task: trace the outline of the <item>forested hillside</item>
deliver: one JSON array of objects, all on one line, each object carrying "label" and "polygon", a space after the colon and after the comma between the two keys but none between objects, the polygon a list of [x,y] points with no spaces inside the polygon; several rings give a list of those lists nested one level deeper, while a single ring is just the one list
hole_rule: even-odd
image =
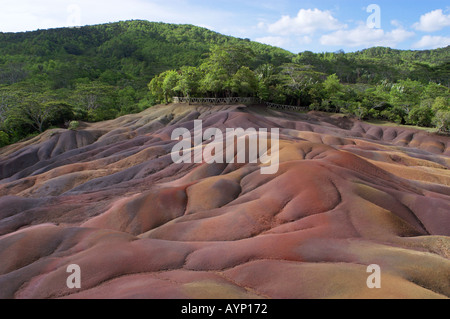
[{"label": "forested hillside", "polygon": [[434,82],[449,86],[450,84],[450,47],[441,49],[420,51],[396,50],[390,48],[380,47],[375,47],[366,50],[345,54],[341,52],[331,53],[316,54],[309,52],[303,52],[296,58],[296,62],[303,64],[312,64],[317,70],[331,74],[336,73],[342,80],[348,83],[354,83],[358,82],[375,84],[381,81],[385,80],[393,82],[406,79],[416,80],[423,83]]},{"label": "forested hillside", "polygon": [[239,45],[225,45],[212,48],[210,53],[199,67],[183,67],[179,69],[166,71],[155,77],[149,85],[151,93],[161,103],[169,103],[172,96],[194,97],[199,96],[219,97],[246,96],[257,97],[264,101],[306,107],[311,110],[342,113],[362,119],[383,120],[403,124],[426,127],[434,127],[442,133],[448,133],[450,129],[450,109],[449,56],[450,48],[431,51],[402,51],[385,48],[373,48],[359,52],[346,54],[341,52],[317,54],[310,52],[304,52],[294,56],[290,62],[277,65],[268,62],[254,66],[254,52],[249,48]]},{"label": "forested hillside", "polygon": [[163,71],[187,66],[197,66],[212,46],[217,45],[242,43],[251,48],[256,54],[255,63],[259,61],[276,65],[289,61],[293,54],[281,49],[242,39],[225,36],[206,29],[190,25],[175,25],[142,21],[123,22],[77,28],[64,28],[22,33],[0,33],[0,132],[0,145],[17,141],[28,135],[41,131],[51,126],[60,126],[73,120],[96,121],[114,118],[121,115],[140,111],[154,104],[155,100],[149,93],[147,85],[153,77]]},{"label": "forested hillside", "polygon": [[77,121],[98,121],[115,118],[120,115],[138,112],[160,102],[168,102],[173,94],[188,96],[227,96],[238,95],[255,96],[267,101],[312,107],[310,109],[350,113],[362,118],[371,117],[424,126],[436,125],[443,130],[448,129],[449,86],[450,48],[427,51],[400,51],[387,48],[374,48],[359,52],[346,54],[342,52],[315,54],[311,52],[296,54],[248,40],[229,37],[193,25],[176,25],[143,21],[123,22],[77,28],[65,28],[22,33],[0,33],[0,146],[14,142],[54,126],[77,128]]}]

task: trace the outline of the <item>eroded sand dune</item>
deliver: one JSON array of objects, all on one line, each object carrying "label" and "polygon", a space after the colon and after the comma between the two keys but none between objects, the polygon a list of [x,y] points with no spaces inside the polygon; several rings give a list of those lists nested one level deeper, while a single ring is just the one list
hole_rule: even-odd
[{"label": "eroded sand dune", "polygon": [[[28,141],[0,149],[0,298],[449,298],[450,291],[450,139],[415,130],[392,127],[380,127],[349,119],[316,113],[304,114],[276,112],[257,107],[168,105],[154,107],[140,114],[126,116],[113,121],[85,125],[77,131],[53,130]],[[170,153],[176,142],[171,140],[171,132],[178,127],[193,129],[193,120],[203,119],[203,128],[280,128],[279,171],[272,175],[262,175],[258,164],[173,164]],[[82,289],[69,289],[66,284],[67,265],[78,264],[82,272]],[[382,289],[368,289],[367,284],[367,265],[378,264],[382,271]]]}]

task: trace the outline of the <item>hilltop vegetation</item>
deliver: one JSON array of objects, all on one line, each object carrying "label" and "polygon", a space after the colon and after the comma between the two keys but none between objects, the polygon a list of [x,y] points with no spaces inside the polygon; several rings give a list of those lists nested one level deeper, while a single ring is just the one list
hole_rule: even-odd
[{"label": "hilltop vegetation", "polygon": [[[395,51],[388,48],[375,48],[351,54],[338,53],[316,54],[305,52],[294,56],[290,62],[277,65],[269,63],[261,64],[255,67],[253,63],[254,52],[249,48],[241,45],[227,45],[212,48],[210,53],[199,67],[183,67],[178,70],[166,71],[155,77],[149,85],[151,93],[161,103],[168,103],[173,95],[189,97],[198,96],[253,96],[265,101],[291,105],[306,106],[313,110],[343,113],[355,116],[360,119],[376,119],[387,120],[398,123],[428,127],[433,126],[444,133],[450,130],[450,120],[449,61],[448,56],[450,47],[441,50],[417,52],[407,51]],[[434,63],[425,63],[427,59]]]},{"label": "hilltop vegetation", "polygon": [[15,142],[30,134],[41,131],[51,126],[60,126],[72,120],[97,121],[113,118],[125,114],[138,112],[155,104],[155,98],[149,94],[147,85],[154,76],[166,70],[179,68],[183,66],[198,66],[205,55],[213,45],[236,44],[243,43],[256,53],[254,63],[272,63],[276,65],[290,60],[293,54],[281,49],[246,40],[225,36],[206,29],[189,25],[176,25],[143,21],[129,21],[123,22],[77,28],[65,28],[22,33],[0,33],[0,124],[1,138],[0,143]]},{"label": "hilltop vegetation", "polygon": [[341,52],[317,54],[310,52],[294,54],[281,49],[242,39],[226,36],[193,25],[176,25],[143,21],[128,21],[110,24],[19,33],[0,33],[0,146],[11,143],[54,126],[68,127],[72,121],[98,121],[115,118],[120,115],[138,112],[160,102],[168,102],[174,94],[186,96],[230,96],[234,95],[257,96],[267,101],[312,107],[311,109],[342,112],[356,115],[361,118],[371,117],[424,126],[436,125],[443,130],[448,130],[449,104],[449,78],[450,48],[427,51],[401,51],[384,48],[375,48],[355,53],[346,54]]}]

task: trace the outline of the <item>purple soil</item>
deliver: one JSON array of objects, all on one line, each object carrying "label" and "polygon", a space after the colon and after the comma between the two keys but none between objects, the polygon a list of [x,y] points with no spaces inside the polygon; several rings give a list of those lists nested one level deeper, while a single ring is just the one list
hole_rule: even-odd
[{"label": "purple soil", "polygon": [[[130,115],[111,121],[85,125],[78,131],[53,130],[31,140],[0,149],[0,298],[317,298],[449,298],[450,292],[450,138],[408,128],[379,126],[315,112],[307,114],[269,111],[260,107],[167,105],[155,107],[136,115]],[[169,153],[176,142],[171,140],[171,132],[178,127],[193,129],[193,120],[203,119],[203,128],[280,128],[280,168],[275,175],[262,175],[259,164],[174,164]],[[82,289],[69,289],[66,285],[67,267],[72,264],[80,265],[82,273]],[[382,268],[382,289],[368,289],[366,267],[376,263]]]}]

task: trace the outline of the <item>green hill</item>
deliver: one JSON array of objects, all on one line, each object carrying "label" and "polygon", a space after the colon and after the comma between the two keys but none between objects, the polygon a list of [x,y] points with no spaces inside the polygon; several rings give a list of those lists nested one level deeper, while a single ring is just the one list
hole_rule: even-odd
[{"label": "green hill", "polygon": [[[181,74],[183,67],[192,67],[202,79],[203,90],[198,90],[197,94],[223,95],[236,94],[256,95],[275,102],[290,104],[322,105],[327,98],[322,85],[327,76],[336,74],[341,83],[348,85],[364,85],[373,86],[388,82],[392,84],[408,79],[427,85],[431,82],[449,86],[449,75],[450,47],[428,51],[402,51],[385,48],[374,48],[354,53],[318,53],[306,52],[295,54],[282,49],[243,39],[226,36],[194,25],[178,25],[136,20],[75,28],[65,28],[16,33],[0,33],[0,145],[17,141],[30,134],[34,134],[52,126],[67,126],[70,121],[99,121],[142,110],[160,101],[162,94],[153,92],[147,87],[150,81],[166,71],[175,70]],[[225,69],[223,51],[234,64],[242,64],[227,69],[229,74],[211,73],[214,68]],[[245,55],[243,62],[230,55],[230,50]],[[187,85],[186,81],[181,84],[175,81],[178,89]],[[340,109],[328,98],[333,110]],[[342,95],[340,101],[349,97]],[[244,65],[247,69],[238,69]]]},{"label": "green hill", "polygon": [[337,74],[343,82],[352,83],[368,83],[375,84],[386,79],[392,82],[405,79],[417,80],[425,84],[431,81],[445,85],[450,87],[450,46],[445,48],[433,50],[416,51],[408,50],[399,50],[383,47],[376,47],[352,53],[344,53],[340,52],[315,54],[307,51],[299,54],[299,56],[295,58],[298,63],[311,64],[317,69],[328,74]]},{"label": "green hill", "polygon": [[138,88],[145,87],[154,76],[165,70],[179,68],[184,65],[197,66],[204,55],[212,45],[247,43],[258,55],[259,59],[275,64],[290,59],[292,54],[284,50],[257,43],[222,35],[204,28],[188,25],[178,25],[141,21],[137,20],[76,28],[63,28],[21,33],[0,33],[0,84],[11,84],[41,74],[48,83],[54,89],[72,87],[78,78],[86,78],[116,85],[130,84]]}]

